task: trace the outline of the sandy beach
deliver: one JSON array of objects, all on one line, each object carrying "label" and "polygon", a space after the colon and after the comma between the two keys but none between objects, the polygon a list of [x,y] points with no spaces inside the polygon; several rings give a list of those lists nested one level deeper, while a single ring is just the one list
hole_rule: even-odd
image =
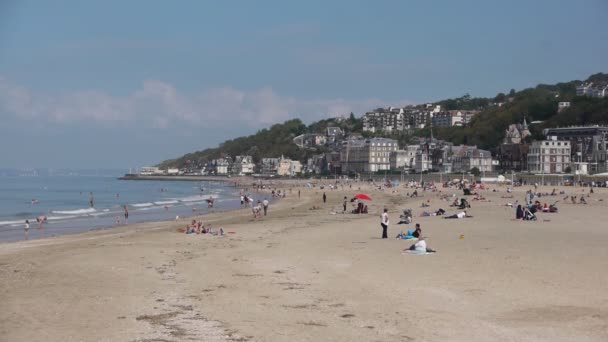
[{"label": "sandy beach", "polygon": [[[421,212],[444,208],[449,215],[458,211],[439,199],[439,194],[463,194],[457,189],[443,189],[439,192],[420,192],[421,197],[411,199],[405,196],[409,188],[377,190],[366,184],[355,184],[352,189],[328,190],[301,188],[301,199],[295,188],[287,197],[271,204],[268,216],[255,221],[249,209],[206,215],[202,220],[226,231],[226,237],[177,233],[188,223],[184,221],[139,224],[55,238],[0,244],[0,336],[2,341],[608,341],[608,190],[595,188],[586,205],[566,203],[565,195],[539,199],[550,204],[558,200],[559,213],[538,213],[538,221],[514,221],[514,209],[504,205],[524,200],[525,187],[516,188],[511,200],[504,189],[480,191],[486,201],[471,201],[470,218],[449,220],[438,217],[417,217]],[[439,253],[427,255],[401,254],[412,242],[393,238],[406,226],[397,225],[401,208],[412,208],[430,247]],[[367,215],[342,214],[342,198],[361,192],[372,196]],[[386,206],[390,214],[389,239],[381,240],[380,213]],[[564,187],[567,195],[588,193],[588,189]],[[323,205],[321,195],[325,190],[329,202]],[[430,207],[421,209],[422,201],[429,201]]]}]

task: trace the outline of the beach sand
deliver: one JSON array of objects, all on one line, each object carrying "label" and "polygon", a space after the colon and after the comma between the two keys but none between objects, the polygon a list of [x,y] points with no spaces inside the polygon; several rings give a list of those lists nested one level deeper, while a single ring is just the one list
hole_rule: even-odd
[{"label": "beach sand", "polygon": [[[514,209],[504,206],[506,202],[522,201],[526,188],[517,188],[512,199],[504,199],[505,187],[496,193],[487,190],[481,192],[489,201],[472,201],[468,214],[475,217],[451,221],[438,217],[415,217],[436,254],[416,256],[400,253],[412,243],[394,238],[406,226],[396,226],[402,208],[412,208],[415,215],[441,207],[455,214],[448,202],[439,200],[438,193],[420,192],[423,197],[408,199],[405,194],[413,189],[399,188],[397,193],[356,184],[353,189],[327,190],[328,204],[321,204],[322,189],[303,189],[299,199],[296,191],[270,206],[269,217],[254,221],[249,209],[209,215],[203,220],[227,231],[226,237],[178,234],[187,221],[140,224],[74,235],[0,245],[0,341],[522,341],[608,341],[608,190],[596,188],[587,205],[565,204],[561,196],[539,199],[551,203],[558,200],[559,214],[539,214],[536,222],[514,221]],[[364,192],[373,197],[368,215],[341,214],[342,197]],[[389,239],[381,240],[380,211],[387,206],[390,216]],[[565,192],[580,194],[581,188],[564,187]],[[459,190],[441,189],[443,194],[462,194]],[[430,200],[430,208],[421,208],[422,201]],[[321,206],[320,210],[309,210],[313,205]]]}]

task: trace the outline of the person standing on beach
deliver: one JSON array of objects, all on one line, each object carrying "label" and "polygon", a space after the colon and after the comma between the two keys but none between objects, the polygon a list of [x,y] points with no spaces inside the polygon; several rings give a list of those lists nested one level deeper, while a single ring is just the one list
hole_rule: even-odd
[{"label": "person standing on beach", "polygon": [[381,224],[383,231],[382,235],[382,239],[387,239],[388,237],[387,231],[388,229],[389,221],[388,212],[387,214],[388,209],[386,208],[385,208],[383,213],[381,216]]},{"label": "person standing on beach", "polygon": [[268,215],[267,214],[268,207],[269,203],[269,201],[265,198],[262,203],[263,205],[264,216]]},{"label": "person standing on beach", "polygon": [[29,229],[30,227],[29,220],[25,220],[24,232],[25,234],[25,240],[28,240],[29,234]]},{"label": "person standing on beach", "polygon": [[347,198],[348,197],[344,196],[343,205],[343,213],[347,212],[346,211],[347,203]]},{"label": "person standing on beach", "polygon": [[124,205],[124,212],[125,224],[128,224],[128,218],[129,214],[127,205]]},{"label": "person standing on beach", "polygon": [[322,198],[323,198],[323,203],[326,203],[326,197],[327,199],[326,194],[324,191]]},{"label": "person standing on beach", "polygon": [[298,190],[298,198],[300,198],[300,190]]}]

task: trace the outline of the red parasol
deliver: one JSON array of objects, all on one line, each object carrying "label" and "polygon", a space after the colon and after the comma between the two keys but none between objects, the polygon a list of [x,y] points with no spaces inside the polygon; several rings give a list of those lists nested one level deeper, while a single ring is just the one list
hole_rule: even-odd
[{"label": "red parasol", "polygon": [[357,199],[371,201],[372,199],[372,198],[365,194],[358,194],[353,197]]}]

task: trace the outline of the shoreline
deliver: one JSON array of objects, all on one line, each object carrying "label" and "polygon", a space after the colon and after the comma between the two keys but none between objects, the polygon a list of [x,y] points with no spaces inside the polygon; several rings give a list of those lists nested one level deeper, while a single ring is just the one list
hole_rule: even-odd
[{"label": "shoreline", "polygon": [[[450,214],[456,211],[438,197],[440,193],[422,192],[420,198],[406,198],[407,188],[379,191],[360,183],[361,189],[325,190],[329,202],[322,204],[320,188],[301,188],[301,199],[295,192],[271,205],[268,217],[253,221],[250,209],[211,214],[203,220],[228,232],[225,237],[177,233],[189,220],[141,224],[50,239],[0,244],[0,298],[5,308],[0,314],[0,331],[11,341],[143,340],[268,341],[279,340],[316,341],[320,340],[445,341],[495,340],[542,341],[571,340],[604,341],[608,335],[608,295],[602,290],[608,282],[608,252],[605,247],[608,235],[601,223],[608,199],[607,189],[598,189],[589,199],[589,205],[567,204],[559,197],[541,198],[541,202],[559,200],[559,214],[539,214],[539,221],[513,222],[514,210],[503,203],[522,199],[526,188],[516,188],[513,199],[503,199],[504,188],[495,187],[501,192],[481,191],[487,201],[471,201],[470,219],[445,220],[440,217],[419,217],[420,212],[444,207]],[[396,225],[401,208],[413,208],[415,222],[420,223],[431,248],[439,250],[436,255],[414,256],[399,253],[411,243],[392,238],[405,227]],[[341,214],[342,198],[360,192],[371,195],[369,215]],[[391,221],[388,240],[380,240],[379,214],[386,205]],[[563,188],[569,194],[582,194],[581,189]],[[440,189],[442,194],[462,194],[452,189]],[[429,201],[430,207],[422,208],[420,203]]]}]

